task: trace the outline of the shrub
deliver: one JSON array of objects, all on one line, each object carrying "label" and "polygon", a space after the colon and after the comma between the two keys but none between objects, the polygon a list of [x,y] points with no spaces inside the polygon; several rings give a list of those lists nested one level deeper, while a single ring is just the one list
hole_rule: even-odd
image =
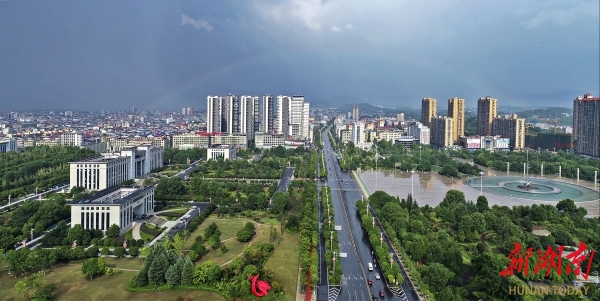
[{"label": "shrub", "polygon": [[134,256],[138,256],[139,254],[139,248],[137,247],[130,247],[129,250],[129,255]]},{"label": "shrub", "polygon": [[243,228],[236,234],[238,241],[242,242],[246,242],[250,240],[254,235],[254,231],[252,229],[252,231],[245,228]]},{"label": "shrub", "polygon": [[245,229],[247,229],[253,231],[255,230],[255,226],[254,223],[251,222],[247,222],[245,225]]},{"label": "shrub", "polygon": [[192,250],[188,255],[188,256],[191,261],[195,261],[199,258],[199,254],[196,251]]},{"label": "shrub", "polygon": [[149,234],[156,237],[157,236],[161,234],[161,231],[158,231],[150,228],[145,224],[147,223],[144,223],[140,226],[140,230],[145,233]]},{"label": "shrub", "polygon": [[89,257],[97,257],[99,252],[99,248],[95,246],[92,246],[86,250],[86,256]]},{"label": "shrub", "polygon": [[223,244],[220,249],[221,249],[222,253],[226,253],[228,251],[227,247]]}]

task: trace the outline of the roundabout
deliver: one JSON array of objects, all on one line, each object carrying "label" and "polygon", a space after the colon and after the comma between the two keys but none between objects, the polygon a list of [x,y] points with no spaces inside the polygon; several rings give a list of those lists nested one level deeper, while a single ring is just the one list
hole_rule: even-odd
[{"label": "roundabout", "polygon": [[588,188],[569,183],[540,178],[530,178],[503,176],[493,176],[495,177],[471,178],[466,183],[473,188],[484,192],[503,196],[542,201],[547,201],[556,202],[568,198],[576,202],[584,202],[598,200],[598,192]]}]

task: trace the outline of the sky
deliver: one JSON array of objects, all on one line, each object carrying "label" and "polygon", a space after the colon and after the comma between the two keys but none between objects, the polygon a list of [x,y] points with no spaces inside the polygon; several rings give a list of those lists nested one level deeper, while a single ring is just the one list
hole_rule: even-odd
[{"label": "sky", "polygon": [[450,97],[466,98],[467,107],[475,107],[478,97],[490,96],[498,99],[500,106],[571,106],[574,98],[585,93],[600,94],[600,28],[598,0],[498,1],[476,0],[411,1],[399,0],[280,0],[158,1],[0,0],[0,110],[66,109],[75,110],[130,110],[135,105],[141,110],[179,110],[183,107],[205,110],[207,95],[304,95],[307,102],[337,104],[358,102],[391,107],[419,106],[423,97],[436,97],[442,107]]}]

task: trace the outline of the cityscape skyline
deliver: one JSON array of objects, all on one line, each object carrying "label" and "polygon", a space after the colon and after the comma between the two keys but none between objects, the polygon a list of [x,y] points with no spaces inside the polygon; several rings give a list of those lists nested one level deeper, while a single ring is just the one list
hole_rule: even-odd
[{"label": "cityscape skyline", "polygon": [[545,104],[553,106],[570,106],[573,97],[587,93],[600,94],[599,5],[597,1],[559,1],[483,3],[472,1],[465,3],[357,1],[276,1],[224,1],[199,5],[192,1],[151,5],[136,0],[126,5],[110,1],[100,4],[60,2],[31,4],[19,1],[0,1],[0,26],[9,30],[0,31],[0,42],[4,46],[0,58],[4,71],[1,75],[0,98],[4,110],[130,110],[134,106],[147,111],[190,107],[205,111],[205,95],[224,95],[236,90],[241,95],[287,95],[302,94],[312,103],[368,103],[393,107],[408,106],[417,107],[423,97],[446,99],[456,96],[469,102],[489,94],[509,106]]}]

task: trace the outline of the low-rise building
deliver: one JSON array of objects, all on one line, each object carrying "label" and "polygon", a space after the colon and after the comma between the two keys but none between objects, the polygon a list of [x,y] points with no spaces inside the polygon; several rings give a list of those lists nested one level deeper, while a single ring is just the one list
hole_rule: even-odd
[{"label": "low-rise building", "polygon": [[74,162],[70,162],[70,188],[79,186],[89,190],[102,190],[112,186],[118,185],[123,182],[128,180],[141,178],[150,173],[153,169],[158,168],[163,166],[163,148],[158,146],[143,145],[141,146],[122,149],[120,153],[106,153],[101,156],[82,160]]},{"label": "low-rise building", "polygon": [[15,138],[9,138],[7,139],[0,139],[0,153],[4,153],[12,151],[15,152],[18,150],[17,139]]},{"label": "low-rise building", "polygon": [[89,230],[96,229],[101,230],[105,233],[111,225],[115,224],[121,229],[120,234],[124,233],[131,228],[136,217],[140,217],[154,212],[154,192],[157,186],[140,187],[142,188],[112,186],[70,204],[71,208],[71,226],[78,224],[82,225],[84,229]]},{"label": "low-rise building", "polygon": [[284,146],[285,142],[285,138],[286,138],[284,134],[272,134],[260,132],[256,132],[258,133],[255,133],[255,147],[258,148],[273,148],[279,146]]},{"label": "low-rise building", "polygon": [[235,146],[231,145],[213,145],[207,148],[207,160],[212,160],[210,159],[216,160],[220,157],[221,157],[226,160],[232,160],[236,159],[236,150]]}]

